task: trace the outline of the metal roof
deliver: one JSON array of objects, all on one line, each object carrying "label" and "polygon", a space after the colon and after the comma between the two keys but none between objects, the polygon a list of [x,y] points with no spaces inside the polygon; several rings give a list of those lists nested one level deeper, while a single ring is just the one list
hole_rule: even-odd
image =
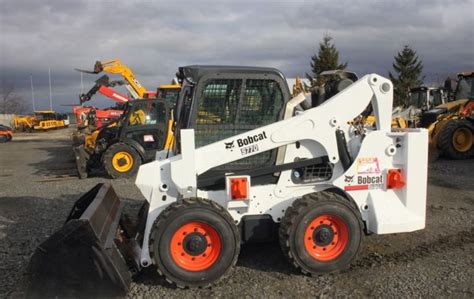
[{"label": "metal roof", "polygon": [[217,73],[221,72],[230,73],[245,73],[262,74],[271,73],[279,76],[285,78],[281,71],[275,68],[262,67],[250,66],[245,66],[207,65],[191,65],[187,66],[179,67],[179,72],[177,75],[183,76],[190,79],[196,83],[200,78],[206,74],[211,73]]}]

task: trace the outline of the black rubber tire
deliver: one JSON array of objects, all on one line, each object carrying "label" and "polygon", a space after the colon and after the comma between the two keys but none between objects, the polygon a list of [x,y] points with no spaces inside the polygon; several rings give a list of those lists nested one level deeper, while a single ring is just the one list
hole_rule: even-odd
[{"label": "black rubber tire", "polygon": [[[280,246],[284,254],[292,264],[304,274],[319,274],[337,272],[347,269],[356,258],[362,246],[364,234],[363,231],[363,224],[358,210],[352,203],[342,196],[335,193],[323,191],[306,195],[294,201],[293,205],[287,209],[280,225],[279,232],[279,238]],[[304,235],[306,227],[310,222],[318,216],[325,214],[331,214],[337,216],[344,221],[347,227],[349,236],[348,243],[340,255],[331,261],[322,262],[312,258],[306,250],[304,244]]]},{"label": "black rubber tire", "polygon": [[473,123],[468,120],[460,119],[455,119],[457,120],[452,120],[447,123],[439,134],[438,141],[438,147],[442,155],[448,158],[458,160],[468,159],[474,155],[474,147],[471,143],[471,148],[464,152],[457,151],[452,142],[455,131],[461,128],[468,128],[474,135],[474,127]]},{"label": "black rubber tire", "polygon": [[[105,152],[102,159],[102,164],[107,173],[110,177],[114,179],[121,178],[130,178],[135,176],[139,168],[142,163],[142,159],[137,151],[129,145],[124,143],[119,142],[109,146]],[[125,172],[120,172],[116,170],[113,166],[112,159],[116,153],[121,152],[121,151],[129,153],[133,159],[133,163],[132,167],[129,171]]]},{"label": "black rubber tire", "polygon": [[[162,212],[156,220],[150,238],[150,253],[160,275],[164,276],[167,281],[181,288],[190,287],[207,287],[228,274],[237,261],[238,255],[240,251],[240,235],[237,227],[233,219],[227,211],[215,202],[206,199],[198,198],[190,198],[181,200],[170,205]],[[170,251],[170,245],[171,239],[175,231],[183,225],[193,221],[198,221],[206,223],[210,225],[216,230],[220,237],[222,246],[220,255],[214,264],[206,270],[193,272],[184,270],[173,261]]]},{"label": "black rubber tire", "polygon": [[13,136],[10,134],[8,135],[7,136],[7,141],[11,141]]},{"label": "black rubber tire", "polygon": [[8,141],[8,137],[5,135],[1,135],[0,138],[0,143],[6,143]]}]

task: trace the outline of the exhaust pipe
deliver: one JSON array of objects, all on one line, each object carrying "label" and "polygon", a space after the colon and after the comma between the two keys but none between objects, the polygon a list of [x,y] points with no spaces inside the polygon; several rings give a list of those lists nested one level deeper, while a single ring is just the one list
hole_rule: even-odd
[{"label": "exhaust pipe", "polygon": [[126,221],[122,215],[123,204],[109,184],[98,184],[78,200],[75,203],[63,227],[38,246],[33,255],[28,266],[27,277],[28,275],[27,297],[31,298],[58,297],[100,297],[123,296],[127,293],[130,285],[133,271],[137,271],[140,248],[136,241],[128,236],[126,229],[120,224]]}]

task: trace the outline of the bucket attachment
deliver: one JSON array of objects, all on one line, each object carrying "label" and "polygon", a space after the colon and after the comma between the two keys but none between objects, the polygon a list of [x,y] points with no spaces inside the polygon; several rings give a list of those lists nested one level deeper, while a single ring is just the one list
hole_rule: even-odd
[{"label": "bucket attachment", "polygon": [[130,242],[120,224],[123,205],[113,189],[109,184],[98,184],[86,194],[76,201],[68,217],[64,226],[45,241],[35,250],[28,267],[28,282],[27,297],[39,298],[54,297],[100,297],[123,296],[127,293],[131,280],[132,273],[127,263],[134,259],[134,253],[138,252],[136,242],[130,247]]},{"label": "bucket attachment", "polygon": [[73,147],[73,150],[75,158],[77,171],[80,179],[84,179],[88,177],[88,172],[87,167],[89,158],[89,154],[86,151],[83,145],[81,145]]}]

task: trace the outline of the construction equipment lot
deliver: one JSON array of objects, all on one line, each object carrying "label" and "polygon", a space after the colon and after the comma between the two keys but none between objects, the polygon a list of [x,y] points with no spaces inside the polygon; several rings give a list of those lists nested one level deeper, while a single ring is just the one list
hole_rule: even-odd
[{"label": "construction equipment lot", "polygon": [[[135,297],[267,297],[366,296],[402,297],[415,296],[472,297],[474,292],[474,249],[473,238],[474,218],[472,214],[474,207],[474,160],[456,161],[440,159],[430,164],[429,169],[427,220],[426,229],[408,234],[381,235],[365,237],[364,249],[359,259],[347,272],[313,277],[302,275],[291,266],[284,257],[277,243],[243,246],[237,264],[232,274],[209,289],[176,289],[163,280],[152,267],[135,277],[129,296]],[[132,216],[139,207],[143,198],[132,180],[121,179],[112,181],[102,177],[96,177],[80,180],[76,175],[70,137],[75,127],[46,133],[15,134],[12,142],[0,145],[0,297],[23,297],[23,285],[27,264],[35,248],[62,225],[74,201],[99,182],[110,182],[118,193],[126,202]]]}]

